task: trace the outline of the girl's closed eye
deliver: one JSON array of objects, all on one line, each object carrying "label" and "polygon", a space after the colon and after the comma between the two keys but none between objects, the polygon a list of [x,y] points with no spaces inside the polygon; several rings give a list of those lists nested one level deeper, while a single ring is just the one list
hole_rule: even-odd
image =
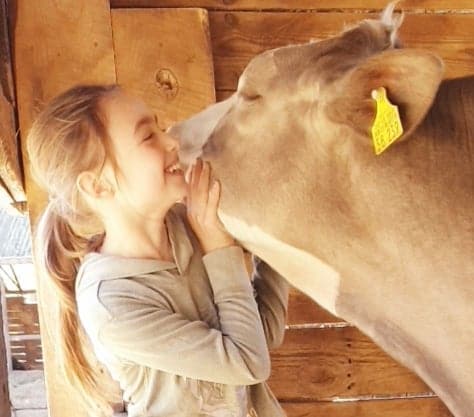
[{"label": "girl's closed eye", "polygon": [[154,138],[156,134],[155,132],[152,132],[148,134],[143,140],[143,142],[150,140]]}]

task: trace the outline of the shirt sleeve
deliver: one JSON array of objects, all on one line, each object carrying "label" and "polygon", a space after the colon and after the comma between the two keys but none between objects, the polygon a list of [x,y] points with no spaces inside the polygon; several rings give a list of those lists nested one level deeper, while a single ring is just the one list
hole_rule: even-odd
[{"label": "shirt sleeve", "polygon": [[122,279],[120,292],[106,287],[111,281],[103,281],[99,292],[100,299],[113,317],[99,329],[99,339],[103,346],[123,360],[174,374],[201,380],[234,385],[252,385],[266,380],[270,373],[270,360],[265,335],[244,262],[241,248],[234,246],[214,251],[204,256],[203,260],[214,294],[214,301],[217,306],[221,330],[210,327],[206,322],[189,320],[181,314],[172,311],[165,299],[161,301],[156,292],[149,289],[133,279]]},{"label": "shirt sleeve", "polygon": [[273,349],[279,347],[283,341],[287,317],[289,290],[289,285],[287,281],[267,264],[255,256],[253,256],[254,267],[253,284],[255,290],[259,311],[265,334],[267,343],[269,349]]}]

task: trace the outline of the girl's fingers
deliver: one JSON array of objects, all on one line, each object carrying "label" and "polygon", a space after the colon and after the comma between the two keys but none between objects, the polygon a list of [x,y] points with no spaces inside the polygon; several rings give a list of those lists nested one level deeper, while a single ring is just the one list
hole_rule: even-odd
[{"label": "girl's fingers", "polygon": [[199,181],[199,180],[201,173],[202,165],[202,161],[198,159],[193,167],[192,172],[191,189],[195,189]]},{"label": "girl's fingers", "polygon": [[190,179],[187,188],[187,206],[188,212],[190,211],[192,204],[193,199],[192,196],[192,185],[194,181],[195,170],[195,166],[192,166],[190,174]]},{"label": "girl's fingers", "polygon": [[214,181],[211,187],[209,192],[209,196],[207,206],[207,215],[213,217],[217,217],[217,210],[220,197],[220,185],[218,181]]},{"label": "girl's fingers", "polygon": [[208,197],[208,192],[206,184],[208,181],[208,175],[207,171],[206,164],[203,164],[199,174],[199,178],[196,178],[195,186],[193,190],[194,194],[194,205],[195,209],[199,214],[201,219],[206,209]]},{"label": "girl's fingers", "polygon": [[189,189],[189,193],[190,197],[188,205],[188,211],[196,218],[204,219],[208,200],[208,193],[210,169],[209,164],[203,162],[199,159],[193,168],[191,174],[191,181]]},{"label": "girl's fingers", "polygon": [[200,197],[202,202],[207,204],[209,189],[210,169],[210,165],[206,161],[203,165],[201,173],[197,187],[197,191]]}]

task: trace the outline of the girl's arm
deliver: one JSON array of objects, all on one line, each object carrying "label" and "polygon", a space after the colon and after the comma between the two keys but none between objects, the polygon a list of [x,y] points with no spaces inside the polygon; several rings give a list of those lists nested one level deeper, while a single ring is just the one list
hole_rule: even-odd
[{"label": "girl's arm", "polygon": [[266,338],[267,344],[269,349],[273,349],[278,347],[282,344],[284,336],[288,305],[289,285],[287,281],[267,264],[255,256],[253,256],[254,269],[253,280],[253,284],[256,294],[256,298]]},{"label": "girl's arm", "polygon": [[250,281],[245,266],[242,249],[236,246],[231,246],[213,251],[203,257],[204,262],[212,288],[220,322],[220,329],[211,328],[206,322],[189,320],[181,314],[173,311],[166,296],[148,287],[136,279],[122,279],[102,281],[98,291],[99,300],[110,314],[110,320],[99,329],[99,340],[105,349],[124,361],[191,378],[234,385],[249,385],[258,383],[268,379],[270,372],[270,361],[264,331]]}]

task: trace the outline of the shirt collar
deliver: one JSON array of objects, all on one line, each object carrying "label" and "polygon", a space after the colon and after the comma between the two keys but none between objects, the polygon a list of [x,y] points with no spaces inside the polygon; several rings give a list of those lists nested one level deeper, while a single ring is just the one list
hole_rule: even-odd
[{"label": "shirt collar", "polygon": [[181,275],[183,274],[189,266],[190,260],[194,252],[184,220],[185,214],[185,208],[181,205],[176,205],[175,208],[169,211],[165,219],[166,224],[171,244],[174,261],[177,268]]},{"label": "shirt collar", "polygon": [[103,280],[147,274],[155,272],[177,268],[180,274],[183,274],[187,269],[194,251],[184,221],[184,210],[180,205],[176,205],[166,215],[165,220],[171,245],[174,262],[155,259],[137,258],[130,258],[93,252],[89,253],[85,256],[77,274],[76,281],[76,293],[80,287],[81,291],[98,281]]}]

